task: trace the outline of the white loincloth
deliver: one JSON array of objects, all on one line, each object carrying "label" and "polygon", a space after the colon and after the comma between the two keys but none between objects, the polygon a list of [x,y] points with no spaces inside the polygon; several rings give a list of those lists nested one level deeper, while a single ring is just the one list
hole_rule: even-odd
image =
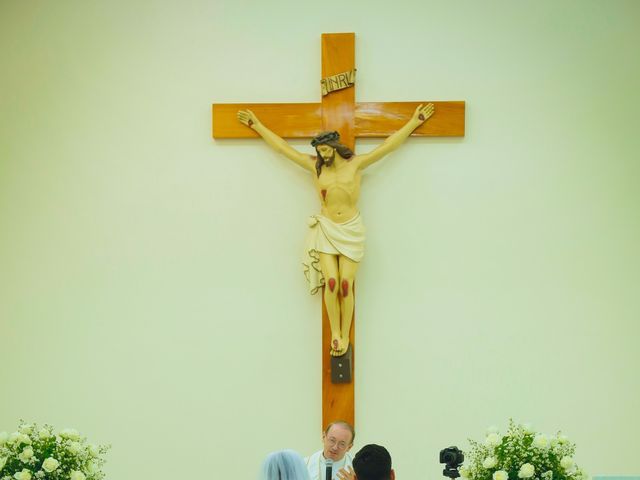
[{"label": "white loincloth", "polygon": [[310,229],[307,239],[303,261],[304,273],[309,283],[310,294],[314,294],[326,283],[321,270],[319,253],[323,253],[335,255],[342,255],[355,262],[360,262],[364,255],[365,228],[359,213],[354,217],[343,223],[338,224],[319,214],[310,217],[308,222]]}]

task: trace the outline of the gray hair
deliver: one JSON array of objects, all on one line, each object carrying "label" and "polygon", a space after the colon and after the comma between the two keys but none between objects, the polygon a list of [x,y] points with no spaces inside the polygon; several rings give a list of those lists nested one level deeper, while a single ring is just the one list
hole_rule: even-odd
[{"label": "gray hair", "polygon": [[309,480],[309,474],[303,459],[300,454],[292,450],[280,450],[272,453],[268,455],[263,463],[260,480]]},{"label": "gray hair", "polygon": [[330,428],[334,426],[334,425],[341,426],[350,431],[352,436],[350,444],[353,444],[355,437],[355,430],[353,426],[349,423],[345,421],[341,420],[339,420],[329,423],[324,432],[326,436],[329,432]]}]

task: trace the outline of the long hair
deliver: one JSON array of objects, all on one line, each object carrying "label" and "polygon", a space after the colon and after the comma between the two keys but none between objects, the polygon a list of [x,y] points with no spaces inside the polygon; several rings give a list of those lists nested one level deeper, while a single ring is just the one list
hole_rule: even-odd
[{"label": "long hair", "polygon": [[292,450],[280,450],[272,453],[268,455],[263,463],[260,480],[309,480],[309,473],[302,457],[296,452]]},{"label": "long hair", "polygon": [[341,157],[348,161],[354,156],[354,152],[347,146],[339,142],[340,135],[335,131],[332,132],[324,132],[315,137],[310,144],[316,149],[317,159],[315,166],[318,178],[320,176],[322,168],[325,164],[324,158],[318,153],[317,146],[320,145],[326,145],[334,148]]}]

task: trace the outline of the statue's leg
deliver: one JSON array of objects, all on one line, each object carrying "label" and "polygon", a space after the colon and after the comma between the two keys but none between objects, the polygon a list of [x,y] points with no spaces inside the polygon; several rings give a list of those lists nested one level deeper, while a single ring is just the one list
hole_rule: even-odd
[{"label": "statue's leg", "polygon": [[332,336],[331,345],[332,354],[342,351],[340,323],[340,308],[338,295],[339,291],[338,277],[338,257],[335,255],[320,253],[320,266],[325,280],[324,299],[329,319]]},{"label": "statue's leg", "polygon": [[345,352],[349,345],[350,330],[353,318],[354,307],[355,301],[353,291],[354,282],[359,263],[355,262],[344,256],[339,256],[340,293],[341,329],[341,338]]}]

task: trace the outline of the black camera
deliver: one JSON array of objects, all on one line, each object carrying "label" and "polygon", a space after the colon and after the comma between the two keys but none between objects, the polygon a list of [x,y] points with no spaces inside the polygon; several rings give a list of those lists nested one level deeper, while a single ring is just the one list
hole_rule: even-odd
[{"label": "black camera", "polygon": [[460,474],[458,470],[464,461],[464,455],[462,451],[455,446],[451,446],[440,451],[440,463],[445,464],[445,468],[443,471],[443,475],[453,479],[460,477]]}]

